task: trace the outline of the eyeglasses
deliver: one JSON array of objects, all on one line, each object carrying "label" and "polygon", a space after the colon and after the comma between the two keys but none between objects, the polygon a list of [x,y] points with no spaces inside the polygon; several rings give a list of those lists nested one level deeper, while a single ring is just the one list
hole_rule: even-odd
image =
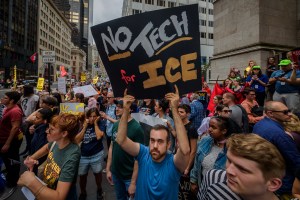
[{"label": "eyeglasses", "polygon": [[251,96],[256,96],[256,94],[248,94]]},{"label": "eyeglasses", "polygon": [[292,111],[290,110],[277,111],[271,110],[269,111],[276,112],[280,112],[286,115],[290,113]]},{"label": "eyeglasses", "polygon": [[222,112],[227,113],[232,113],[232,110],[222,110]]},{"label": "eyeglasses", "polygon": [[107,97],[107,99],[113,98],[115,97]]}]

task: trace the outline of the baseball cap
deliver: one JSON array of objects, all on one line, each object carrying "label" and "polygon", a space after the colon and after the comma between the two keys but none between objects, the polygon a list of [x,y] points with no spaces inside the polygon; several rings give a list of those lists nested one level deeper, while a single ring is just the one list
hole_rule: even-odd
[{"label": "baseball cap", "polygon": [[283,66],[284,66],[288,65],[292,63],[291,60],[287,59],[284,59],[283,61],[282,59],[278,65]]},{"label": "baseball cap", "polygon": [[252,69],[261,69],[261,66],[253,66]]}]

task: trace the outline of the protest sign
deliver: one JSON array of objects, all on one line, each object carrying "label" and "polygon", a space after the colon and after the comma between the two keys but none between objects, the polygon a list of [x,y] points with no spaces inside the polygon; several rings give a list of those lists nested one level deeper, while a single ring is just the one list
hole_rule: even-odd
[{"label": "protest sign", "polygon": [[139,99],[148,98],[162,98],[168,92],[174,91],[174,84],[178,86],[180,94],[196,91],[201,89],[200,43],[199,30],[199,23],[198,4],[190,5],[158,10],[125,17],[114,20],[91,27],[91,30],[98,50],[111,82],[115,97],[119,97],[123,96],[124,91],[127,87],[129,93]]},{"label": "protest sign", "polygon": [[297,49],[294,49],[290,52],[292,52],[292,56],[291,58],[294,64],[294,67],[297,67],[295,68],[300,69],[300,48],[295,48]]},{"label": "protest sign", "polygon": [[84,103],[60,103],[60,113],[68,113],[72,114],[77,115],[80,113],[84,113]]},{"label": "protest sign", "polygon": [[132,113],[131,115],[135,120],[139,122],[144,132],[144,143],[147,147],[149,145],[150,135],[150,131],[152,127],[158,124],[163,124],[161,125],[167,126],[167,120],[151,116],[152,115],[147,115],[140,113]]},{"label": "protest sign", "polygon": [[38,81],[36,90],[38,91],[42,91],[44,86],[44,78],[38,78]]},{"label": "protest sign", "polygon": [[59,77],[58,80],[58,91],[63,94],[66,94],[66,77]]},{"label": "protest sign", "polygon": [[82,93],[84,96],[85,97],[93,96],[99,93],[90,85],[86,85],[84,86],[73,88],[73,90],[75,94],[78,93]]}]

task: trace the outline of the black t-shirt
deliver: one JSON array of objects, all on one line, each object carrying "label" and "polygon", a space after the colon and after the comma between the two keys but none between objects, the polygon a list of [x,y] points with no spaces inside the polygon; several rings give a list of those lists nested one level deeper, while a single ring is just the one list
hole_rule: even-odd
[{"label": "black t-shirt", "polygon": [[[84,156],[91,156],[96,154],[103,150],[103,147],[102,138],[98,140],[95,132],[95,128],[94,124],[92,125],[88,125],[88,126],[84,135],[84,137],[81,146],[81,155]],[[98,125],[98,127],[100,127],[99,122]]]},{"label": "black t-shirt", "polygon": [[189,123],[188,123],[184,125],[187,132],[188,137],[189,141],[192,139],[198,139],[198,134],[196,130],[190,121]]}]

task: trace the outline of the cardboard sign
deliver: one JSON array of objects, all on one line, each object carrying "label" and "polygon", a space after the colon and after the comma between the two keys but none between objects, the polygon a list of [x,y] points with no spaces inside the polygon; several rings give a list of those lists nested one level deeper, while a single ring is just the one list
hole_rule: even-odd
[{"label": "cardboard sign", "polygon": [[85,97],[93,96],[99,93],[91,86],[93,85],[86,85],[84,86],[73,88],[74,93],[77,94],[75,93],[80,93],[84,94],[84,98]]},{"label": "cardboard sign", "polygon": [[77,115],[81,113],[84,113],[84,103],[60,103],[60,113],[68,113],[72,114]]},{"label": "cardboard sign", "polygon": [[178,200],[195,200],[197,199],[196,195],[195,195],[191,192],[190,185],[191,187],[190,181],[190,177],[188,176],[181,176],[179,187]]},{"label": "cardboard sign", "polygon": [[42,91],[44,86],[44,78],[38,78],[37,89],[35,90],[39,91]]},{"label": "cardboard sign", "polygon": [[91,30],[98,50],[111,82],[115,97],[119,97],[123,96],[124,91],[127,87],[128,93],[139,99],[148,98],[162,98],[168,92],[174,91],[174,85],[177,85],[181,94],[197,91],[201,89],[200,45],[199,28],[198,4],[196,4],[153,11],[121,18],[91,27]]},{"label": "cardboard sign", "polygon": [[83,73],[81,75],[81,82],[85,82],[86,80],[86,75],[87,74]]},{"label": "cardboard sign", "polygon": [[59,77],[58,80],[58,91],[63,94],[66,94],[66,77]]}]

